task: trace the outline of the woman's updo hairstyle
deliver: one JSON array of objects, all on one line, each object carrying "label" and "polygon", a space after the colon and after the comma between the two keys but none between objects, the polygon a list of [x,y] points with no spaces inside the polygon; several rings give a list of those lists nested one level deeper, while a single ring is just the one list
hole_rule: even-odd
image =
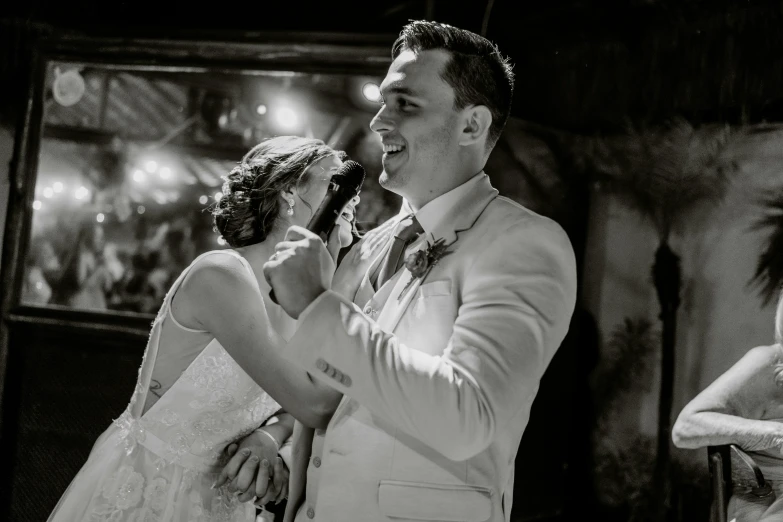
[{"label": "woman's updo hairstyle", "polygon": [[269,139],[257,145],[246,154],[239,165],[223,178],[222,197],[212,210],[216,230],[230,246],[236,248],[263,242],[272,230],[280,213],[280,193],[286,189],[306,184],[305,173],[308,167],[324,158],[332,156],[344,159],[345,153],[333,149],[320,140],[291,136],[282,136]]}]

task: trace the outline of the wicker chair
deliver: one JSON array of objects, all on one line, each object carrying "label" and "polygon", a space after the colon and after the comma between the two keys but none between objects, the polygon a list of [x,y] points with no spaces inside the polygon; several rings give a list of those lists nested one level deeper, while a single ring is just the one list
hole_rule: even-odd
[{"label": "wicker chair", "polygon": [[735,478],[739,477],[754,484],[752,494],[762,498],[772,493],[772,488],[765,479],[761,470],[751,457],[735,444],[730,445],[712,446],[708,447],[708,457],[711,485],[711,507],[710,522],[727,522],[727,509],[732,490],[732,486]]}]

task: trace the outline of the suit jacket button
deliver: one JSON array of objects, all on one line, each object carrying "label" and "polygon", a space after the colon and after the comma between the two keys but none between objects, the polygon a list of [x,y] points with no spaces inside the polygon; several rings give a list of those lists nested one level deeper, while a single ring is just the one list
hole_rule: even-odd
[{"label": "suit jacket button", "polygon": [[306,513],[308,517],[308,518],[313,519],[315,514],[313,508],[308,508],[307,512]]},{"label": "suit jacket button", "polygon": [[314,466],[317,468],[319,468],[321,464],[321,459],[318,457],[314,457],[313,462]]},{"label": "suit jacket button", "polygon": [[316,363],[316,368],[322,371],[326,370],[328,366],[326,362],[322,359],[319,358]]},{"label": "suit jacket button", "polygon": [[337,371],[336,369],[332,367],[328,367],[328,369],[326,372],[327,375],[333,378],[335,378]]},{"label": "suit jacket button", "polygon": [[346,375],[344,375],[341,380],[342,384],[347,387],[350,387],[352,382],[350,377]]},{"label": "suit jacket button", "polygon": [[367,305],[363,310],[366,315],[371,315],[373,311],[370,305]]}]

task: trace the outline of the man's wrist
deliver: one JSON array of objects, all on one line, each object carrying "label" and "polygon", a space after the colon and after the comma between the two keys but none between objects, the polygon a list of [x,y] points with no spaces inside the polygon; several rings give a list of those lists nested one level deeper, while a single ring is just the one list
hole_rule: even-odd
[{"label": "man's wrist", "polygon": [[316,296],[310,303],[299,315],[297,319],[298,322],[304,321],[309,314],[325,296],[330,292],[326,289]]}]

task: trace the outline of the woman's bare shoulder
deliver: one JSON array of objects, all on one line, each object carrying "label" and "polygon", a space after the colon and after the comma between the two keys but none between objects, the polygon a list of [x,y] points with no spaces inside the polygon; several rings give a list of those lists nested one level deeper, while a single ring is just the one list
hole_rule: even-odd
[{"label": "woman's bare shoulder", "polygon": [[236,256],[225,253],[221,255],[217,253],[201,257],[194,262],[183,279],[181,286],[177,293],[187,300],[192,303],[200,303],[210,308],[215,305],[221,305],[228,301],[232,301],[256,288],[254,277]]},{"label": "woman's bare shoulder", "polygon": [[192,265],[187,275],[183,281],[183,285],[210,286],[214,284],[245,285],[252,276],[248,271],[240,260],[234,255],[225,252],[215,251],[196,260]]},{"label": "woman's bare shoulder", "polygon": [[748,350],[739,361],[740,362],[750,366],[764,366],[773,365],[779,362],[783,362],[783,348],[777,344],[773,344],[771,345],[762,345],[754,347]]}]

